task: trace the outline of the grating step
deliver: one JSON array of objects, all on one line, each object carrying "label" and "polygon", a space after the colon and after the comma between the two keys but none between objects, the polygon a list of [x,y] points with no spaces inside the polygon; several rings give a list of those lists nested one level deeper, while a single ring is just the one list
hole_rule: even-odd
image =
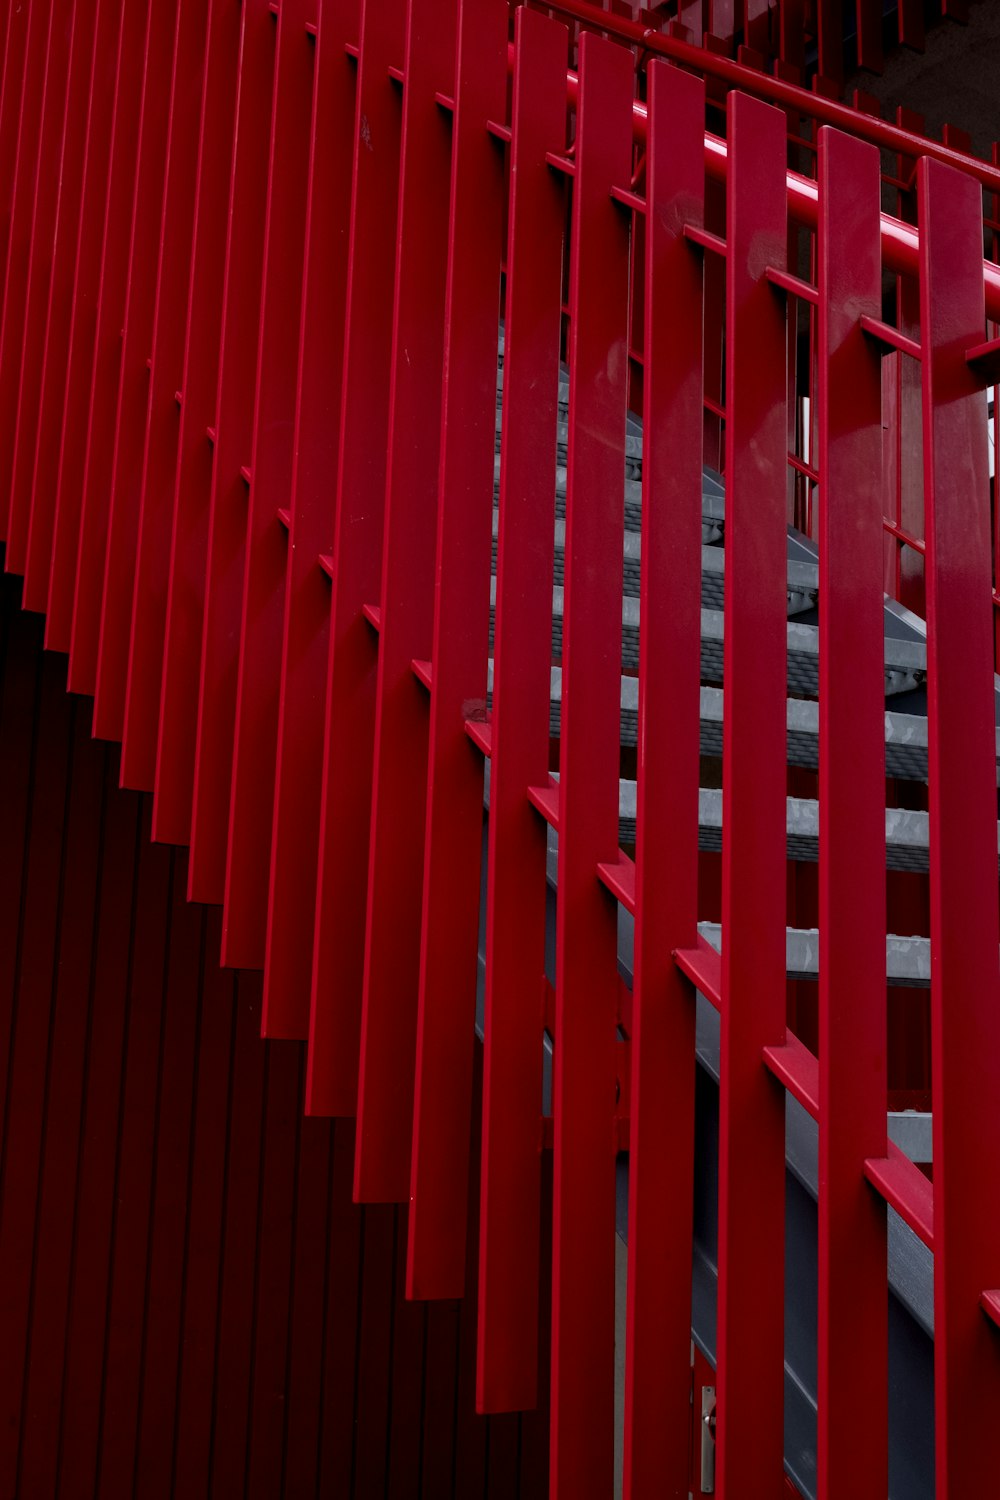
[{"label": "grating step", "polygon": [[[928,938],[889,935],[886,939],[886,979],[889,986],[929,987],[931,974],[930,943]],[[788,979],[818,980],[819,950],[819,933],[817,929],[787,928],[786,933],[786,968]],[[703,922],[698,924],[699,934],[718,952],[722,952],[722,930],[720,924]]]}]

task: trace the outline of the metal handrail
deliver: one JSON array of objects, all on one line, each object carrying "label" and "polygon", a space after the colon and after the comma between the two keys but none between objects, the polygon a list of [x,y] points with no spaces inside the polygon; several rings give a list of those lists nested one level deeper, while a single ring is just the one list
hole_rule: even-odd
[{"label": "metal handrail", "polygon": [[595,27],[616,38],[709,75],[756,96],[845,131],[889,151],[912,157],[928,155],[976,177],[989,191],[1000,192],[1000,169],[971,155],[866,114],[698,46],[605,11],[586,0],[545,0],[545,8]]}]

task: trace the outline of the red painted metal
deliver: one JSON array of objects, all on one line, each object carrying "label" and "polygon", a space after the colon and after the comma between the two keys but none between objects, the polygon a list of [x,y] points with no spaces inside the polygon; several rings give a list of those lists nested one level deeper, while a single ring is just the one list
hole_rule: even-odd
[{"label": "red painted metal", "polygon": [[[75,13],[69,87],[59,168],[60,186],[51,277],[44,328],[37,354],[40,363],[33,398],[35,405],[23,431],[19,429],[19,451],[14,478],[20,465],[28,470],[23,481],[28,512],[23,595],[25,606],[44,611],[47,600],[63,403],[70,346],[70,333],[76,306],[74,294],[86,205],[86,187],[92,130],[96,139],[102,109],[107,119],[107,104],[94,100],[98,90],[111,94],[117,21],[116,5],[97,1],[90,5],[78,5]],[[32,426],[30,442],[26,426]]]},{"label": "red painted metal", "polygon": [[489,124],[505,120],[508,13],[504,0],[496,0],[475,13],[465,7],[459,12],[444,337],[441,457],[439,475],[426,821],[407,1270],[409,1296],[460,1296],[464,1288],[469,1136],[468,1123],[473,1054],[470,1022],[476,999],[483,794],[482,758],[464,732],[467,718],[486,718],[499,294],[505,186],[505,144],[490,134]]},{"label": "red painted metal", "polygon": [[550,659],[544,644],[551,632],[554,506],[564,198],[564,185],[546,159],[566,146],[566,118],[562,88],[566,31],[522,9],[516,14],[516,66],[511,111],[511,186],[506,273],[503,416],[500,478],[486,922],[482,1181],[480,1211],[477,1400],[481,1411],[533,1406],[537,1393],[539,1270],[535,1250],[539,1237],[543,1017],[538,992],[544,968],[546,829],[527,801],[528,788],[545,780],[548,771]]},{"label": "red painted metal", "polygon": [[316,15],[316,0],[284,0],[278,13],[256,390],[237,690],[223,920],[223,963],[262,969],[264,961],[284,607],[290,529],[306,195],[315,60],[314,45],[305,27]]},{"label": "red painted metal", "polygon": [[[154,8],[124,7],[112,131],[110,178],[107,189],[96,326],[90,370],[80,369],[81,386],[74,396],[73,428],[67,420],[60,462],[60,524],[57,533],[62,550],[53,562],[59,569],[59,587],[69,594],[69,683],[71,690],[93,693],[96,677],[96,659],[109,501],[114,469],[114,435],[120,376],[122,370],[129,252],[132,230],[148,35],[153,26],[162,47],[170,37],[169,16],[165,20],[163,0]],[[144,375],[148,344],[141,356]],[[159,121],[149,127],[154,136],[159,130]]]},{"label": "red painted metal", "polygon": [[[94,0],[81,0],[57,15],[51,28],[46,58],[36,185],[32,210],[22,341],[18,357],[16,396],[11,404],[15,422],[11,460],[5,567],[24,573],[31,506],[37,418],[45,326],[53,282],[55,240],[62,204],[61,175],[64,164],[71,179],[67,184],[67,200],[79,191],[79,166],[72,156],[64,163],[64,150],[67,128],[79,132],[79,82],[88,80]],[[69,200],[65,205],[70,218],[73,211]]]},{"label": "red painted metal", "polygon": [[211,11],[208,30],[192,247],[191,280],[185,339],[176,474],[172,500],[172,521],[160,691],[152,826],[155,838],[166,842],[187,843],[191,827],[198,680],[205,590],[209,512],[214,452],[209,430],[215,433],[224,275],[228,237],[229,182],[233,158],[235,109],[242,54],[243,9],[238,12],[224,0],[217,0]]},{"label": "red painted metal", "polygon": [[[881,377],[879,354],[864,335],[863,321],[881,311],[881,273],[876,210],[879,199],[878,157],[873,148],[823,127],[819,149],[821,210],[818,255],[819,466],[824,485],[820,508],[820,655],[819,1072],[818,1495],[826,1500],[845,1491],[880,1498],[887,1490],[886,1212],[870,1191],[860,1169],[865,1158],[886,1156],[885,816],[881,444]],[[867,1352],[859,1369],[859,1339]]]},{"label": "red painted metal", "polygon": [[965,355],[982,337],[985,320],[981,272],[981,199],[975,183],[926,160],[919,167],[921,250],[921,319],[928,602],[930,883],[931,907],[935,1250],[935,1370],[937,1494],[953,1497],[992,1483],[987,1411],[993,1409],[1000,1375],[1000,1350],[978,1297],[994,1280],[1000,1245],[1000,1204],[981,1189],[1000,1163],[1000,1121],[995,1106],[1000,1079],[1000,1042],[996,1005],[1000,935],[996,895],[996,794],[989,495],[986,436],[979,385]]},{"label": "red painted metal", "polygon": [[631,70],[627,53],[588,35],[580,42],[582,83],[576,118],[568,331],[569,403],[560,756],[554,1079],[552,1410],[551,1494],[558,1497],[606,1495],[613,1485],[614,1257],[615,1201],[615,1029],[617,1014],[617,907],[596,880],[596,866],[617,855],[623,526],[621,497],[627,392],[629,216],[611,196],[632,179]]},{"label": "red painted metal", "polygon": [[762,1067],[762,1048],[785,1040],[785,845],[786,549],[785,308],[763,271],[767,265],[785,270],[784,116],[740,94],[730,96],[728,126],[732,158],[727,186],[727,255],[725,706],[723,761],[722,1020],[720,1062],[718,1369],[718,1471],[721,1494],[765,1493],[781,1470],[783,1435],[784,1096]]},{"label": "red painted metal", "polygon": [[448,228],[452,135],[450,123],[436,96],[454,90],[456,27],[454,6],[443,14],[436,0],[410,0],[406,42],[389,400],[384,532],[378,600],[380,608],[372,774],[372,791],[358,1096],[355,1193],[359,1201],[403,1201],[409,1188],[421,905],[414,897],[422,872],[428,724],[426,690],[413,674],[412,662],[429,658],[432,644]]},{"label": "red painted metal", "polygon": [[125,589],[105,592],[104,633],[114,636],[120,675],[123,650],[127,666],[122,707],[122,785],[153,791],[164,640],[164,619],[181,407],[195,207],[197,154],[206,100],[208,42],[214,16],[201,5],[182,4],[179,11],[169,119],[165,185],[153,321],[144,454],[136,504],[123,519],[124,543],[135,567],[121,569],[126,581],[135,571],[131,602]]},{"label": "red painted metal", "polygon": [[392,291],[396,243],[401,112],[398,83],[388,75],[403,59],[406,14],[403,0],[363,0],[359,49],[342,393],[334,552],[330,561],[333,589],[326,710],[309,1045],[308,1101],[315,1114],[354,1114],[357,1092],[363,974],[378,635],[362,610],[378,600],[386,473],[386,442],[389,429],[388,390],[392,336]]},{"label": "red painted metal", "polygon": [[355,67],[344,46],[357,41],[360,4],[326,0],[316,46],[316,77],[311,132],[290,518],[291,524],[287,579],[265,958],[263,1028],[267,1036],[308,1038],[319,834],[317,815],[321,791],[325,689],[330,639],[330,591],[319,558],[332,552],[343,352],[343,325],[347,272],[347,238],[341,230],[350,213]]},{"label": "red painted metal", "polygon": [[[96,693],[95,731],[124,742],[120,778],[154,798],[117,797],[118,764],[68,700],[6,584],[0,618],[0,1111],[0,1300],[14,1355],[0,1373],[0,1490],[38,1493],[181,1490],[387,1492],[546,1493],[605,1497],[615,1488],[616,1156],[630,1151],[623,1493],[688,1494],[696,986],[720,1012],[717,1494],[766,1496],[782,1488],[786,1097],[819,1123],[817,1494],[884,1495],[887,1457],[886,1214],[891,1207],[934,1254],[937,1494],[987,1493],[998,1379],[1000,1212],[982,1186],[1000,1169],[993,541],[982,390],[995,376],[1000,269],[982,259],[982,190],[1000,182],[951,129],[941,145],[826,98],[843,66],[844,6],[682,5],[669,32],[567,0],[574,28],[506,0],[147,0],[36,1],[0,16],[0,447],[5,568],[25,572],[24,604],[47,609],[46,644],[70,652],[69,687]],[[887,800],[927,806],[919,784],[885,788],[884,547],[896,593],[928,614],[929,872],[885,880]],[[787,520],[812,526],[819,548],[818,864],[787,861],[786,795],[816,795],[812,771],[787,767]],[[719,787],[699,680],[703,462],[726,471],[722,859],[698,852],[699,778]],[[922,929],[930,904],[930,1007],[886,1003],[885,931]],[[931,1060],[934,1182],[887,1140],[886,1098],[924,1087]],[[821,930],[818,993],[785,985],[785,922]],[[623,492],[628,404],[642,396],[642,489]],[[862,0],[852,11],[862,65],[880,63],[881,9]],[[635,921],[632,993],[617,974],[621,908]],[[480,936],[485,937],[482,1091],[473,1031]],[[789,142],[817,153],[818,180],[788,170]],[[618,803],[635,789],[635,845],[621,846]],[[795,85],[812,42],[822,57],[813,95]],[[220,977],[217,944],[227,965],[265,967],[264,981]],[[543,1119],[543,1039],[553,1054],[551,1113]],[[726,140],[704,128],[729,87]],[[498,340],[503,394],[494,524]],[[895,177],[880,176],[876,144],[901,155]],[[721,953],[696,927],[722,911]],[[898,218],[879,211],[885,184],[900,194]],[[223,904],[221,916],[189,911],[186,896]],[[261,1049],[258,1031],[307,1046]]]},{"label": "red painted metal", "polygon": [[689,1345],[694,1133],[694,996],[672,954],[696,941],[697,899],[699,693],[702,443],[701,433],[703,284],[702,257],[684,238],[683,227],[702,221],[705,183],[699,159],[704,113],[704,84],[660,61],[649,70],[651,130],[647,141],[642,569],[640,634],[638,802],[633,904],[636,917],[634,952],[624,1494],[631,1500],[655,1488],[684,1500],[690,1484],[686,1352]]},{"label": "red painted metal", "polygon": [[246,0],[243,6],[239,84],[232,165],[217,398],[213,428],[213,461],[195,747],[189,879],[189,898],[220,902],[224,895],[241,613],[243,604],[254,393],[257,362],[268,155],[276,42],[274,17],[266,0]]}]

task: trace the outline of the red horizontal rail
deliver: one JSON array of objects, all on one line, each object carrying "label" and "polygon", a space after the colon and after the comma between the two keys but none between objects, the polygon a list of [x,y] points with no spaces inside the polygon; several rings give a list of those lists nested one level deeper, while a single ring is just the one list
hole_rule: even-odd
[{"label": "red horizontal rail", "polygon": [[653,56],[661,56],[755,96],[823,124],[830,125],[891,152],[912,158],[927,155],[973,176],[992,190],[1000,190],[1000,169],[969,154],[877,118],[715,52],[605,10],[584,0],[544,0],[545,9],[597,28],[601,32]]}]

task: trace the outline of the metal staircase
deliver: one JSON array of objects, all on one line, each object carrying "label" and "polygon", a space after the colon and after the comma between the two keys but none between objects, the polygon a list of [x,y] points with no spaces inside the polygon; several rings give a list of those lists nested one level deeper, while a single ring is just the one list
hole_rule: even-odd
[{"label": "metal staircase", "polygon": [[[153,838],[189,846],[188,898],[222,906],[222,963],[264,970],[263,1038],[303,1046],[308,1113],[356,1120],[355,1201],[407,1204],[406,1295],[470,1301],[477,1314],[477,1409],[488,1413],[550,1408],[549,1493],[558,1500],[708,1493],[749,1500],[795,1491],[809,1500],[958,1500],[993,1492],[1000,1339],[1000,964],[1000,705],[994,667],[994,557],[982,390],[1000,375],[1000,271],[983,260],[982,188],[1000,186],[997,168],[931,145],[916,169],[917,224],[882,212],[878,130],[842,131],[848,111],[818,99],[817,177],[789,171],[787,79],[727,95],[724,138],[706,130],[706,77],[647,54],[624,22],[616,40],[506,0],[241,0],[163,0],[86,8],[66,57],[55,0],[8,8],[0,118],[0,189],[11,209],[0,343],[0,415],[17,447],[0,535],[76,691],[95,695],[94,734],[122,742],[122,784],[151,793]],[[920,391],[892,435],[921,447],[924,535],[901,538],[923,561],[927,620],[885,595],[884,371],[919,360]],[[890,986],[927,1002],[931,1109],[889,1110]],[[891,932],[885,885],[898,873],[923,882],[928,930]],[[65,194],[38,154],[54,131],[69,162],[84,131],[86,191]],[[788,987],[816,984],[814,1037],[797,1036]],[[817,420],[813,453],[791,451],[804,387]],[[791,920],[787,892],[817,866],[809,922]],[[883,289],[898,282],[919,319],[892,318]],[[805,478],[813,535],[789,524]],[[655,48],[688,65],[695,50],[677,33]],[[102,78],[115,42],[114,112],[103,111]],[[704,74],[717,87],[736,79],[706,51]],[[467,1242],[478,1233],[477,1278],[467,1281]]]}]

